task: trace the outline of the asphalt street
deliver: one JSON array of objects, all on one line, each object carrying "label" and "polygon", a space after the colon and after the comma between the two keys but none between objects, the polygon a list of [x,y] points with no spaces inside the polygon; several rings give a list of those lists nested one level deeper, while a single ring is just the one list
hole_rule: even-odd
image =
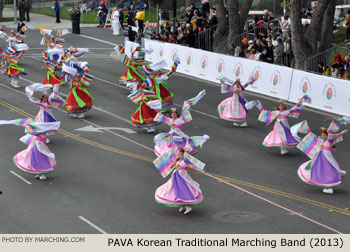
[{"label": "asphalt street", "polygon": [[[113,50],[113,45],[123,43],[124,37],[113,36],[111,30],[92,28],[82,28],[82,35],[65,35],[66,42],[65,46],[88,47],[91,51],[81,59],[89,62],[91,74],[95,76],[89,91],[94,98],[94,108],[86,113],[86,119],[74,118],[65,113],[64,109],[52,109],[56,119],[61,121],[61,130],[53,136],[48,147],[56,155],[57,169],[46,181],[35,180],[33,176],[22,173],[12,162],[12,156],[27,147],[18,140],[23,134],[23,128],[11,125],[1,126],[0,165],[0,233],[28,233],[32,234],[73,233],[80,234],[97,233],[218,233],[222,234],[277,233],[293,234],[298,233],[350,233],[350,182],[347,177],[333,195],[324,194],[321,190],[304,184],[297,176],[297,167],[309,158],[296,149],[281,157],[279,149],[266,149],[261,142],[274,125],[266,126],[257,120],[258,112],[255,108],[248,115],[249,128],[235,128],[231,123],[219,120],[216,106],[230,94],[222,94],[218,85],[178,74],[174,74],[168,82],[169,89],[173,92],[176,106],[181,107],[184,100],[194,97],[202,89],[206,89],[206,96],[191,109],[193,120],[182,128],[190,136],[207,134],[211,138],[195,156],[206,164],[206,173],[191,172],[192,178],[200,184],[204,195],[204,202],[186,216],[178,212],[177,208],[168,208],[155,203],[154,190],[169,179],[163,179],[151,162],[155,158],[153,138],[156,133],[170,130],[166,125],[158,126],[155,133],[148,134],[145,130],[135,128],[130,123],[130,117],[138,107],[127,98],[128,90],[116,84],[125,69]],[[46,71],[43,67],[39,31],[27,31],[26,43],[31,47],[20,60],[20,65],[29,74],[20,78],[21,89],[12,89],[8,76],[0,76],[0,120],[7,120],[35,116],[39,109],[24,96],[24,86],[34,82],[43,82]],[[298,119],[289,119],[291,125],[307,118],[313,132],[318,133],[318,127],[329,125],[330,121],[324,119],[325,113],[305,109]],[[333,153],[343,170],[349,171],[349,136],[345,135],[343,142],[339,144]],[[260,99],[265,108],[276,108],[277,100],[246,93],[246,100]],[[0,47],[5,48],[5,43],[0,40]],[[68,94],[67,86],[62,92]]]}]

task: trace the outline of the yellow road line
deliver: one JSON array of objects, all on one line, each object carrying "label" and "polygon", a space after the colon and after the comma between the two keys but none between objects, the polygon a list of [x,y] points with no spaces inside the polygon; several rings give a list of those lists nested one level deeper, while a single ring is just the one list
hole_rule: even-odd
[{"label": "yellow road line", "polygon": [[[210,173],[194,171],[192,172],[203,175],[209,174],[217,178],[224,180],[228,182],[234,183],[270,193],[292,199],[313,205],[323,208],[349,216],[350,216],[350,212],[344,209],[323,203],[299,196],[291,194],[274,189],[262,186],[239,180],[219,175]],[[98,148],[106,150],[123,155],[131,157],[149,162],[153,162],[153,158],[151,158],[144,156],[132,153],[95,142],[79,136],[65,130],[61,129],[59,131],[61,134],[76,140]],[[0,100],[0,104],[24,116],[33,118],[34,116],[6,102]]]},{"label": "yellow road line", "polygon": [[[138,159],[150,162],[154,161],[153,160],[152,158],[147,157],[129,152],[115,148],[101,144],[98,143],[79,136],[62,129],[61,128],[58,132],[66,136],[87,144],[119,154],[132,157]],[[0,100],[0,104],[22,115],[26,117],[34,118],[35,116],[32,115],[8,103]]]},{"label": "yellow road line", "polygon": [[[350,212],[347,210],[330,205],[313,200],[296,195],[291,194],[281,191],[254,184],[247,182],[223,176],[210,173],[207,173],[213,176],[229,182],[245,186],[256,189],[262,191],[268,192],[273,194],[296,200],[324,208],[336,212],[349,216],[350,216]],[[202,174],[202,172],[194,171],[194,173],[201,174]]]}]

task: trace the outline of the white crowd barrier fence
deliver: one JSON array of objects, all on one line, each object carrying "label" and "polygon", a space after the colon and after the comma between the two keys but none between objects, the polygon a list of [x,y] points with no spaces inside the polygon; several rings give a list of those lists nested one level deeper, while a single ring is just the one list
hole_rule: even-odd
[{"label": "white crowd barrier fence", "polygon": [[218,83],[221,76],[226,76],[227,78],[234,79],[240,78],[242,82],[247,81],[250,76],[254,75],[257,79],[254,85],[250,86],[248,90],[261,94],[294,102],[297,102],[298,98],[306,94],[312,98],[312,102],[309,106],[321,110],[342,115],[350,116],[350,81],[322,76],[290,68],[247,59],[214,53],[188,47],[175,44],[165,43],[148,39],[144,39],[144,47],[148,49],[153,49],[152,54],[146,54],[146,61],[154,62],[165,59],[169,70],[176,56],[179,56],[181,62],[177,68],[177,72]]}]

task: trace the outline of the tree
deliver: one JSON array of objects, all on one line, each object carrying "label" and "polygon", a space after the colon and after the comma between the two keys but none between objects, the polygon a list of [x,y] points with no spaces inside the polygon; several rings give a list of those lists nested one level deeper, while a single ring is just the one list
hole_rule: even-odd
[{"label": "tree", "polygon": [[253,1],[254,0],[247,0],[242,3],[241,8],[239,8],[239,4],[238,0],[228,0],[227,5],[227,7],[229,15],[229,27],[228,42],[229,44],[233,42],[233,38],[238,35],[242,33],[243,33],[244,26],[247,20],[249,11],[252,5]]},{"label": "tree", "polygon": [[333,21],[335,12],[336,0],[331,0],[329,3],[324,15],[321,32],[320,46],[319,51],[321,52],[325,50],[330,48],[332,45],[333,36],[333,32],[329,32],[333,30]]},{"label": "tree", "polygon": [[4,18],[3,17],[3,14],[2,14],[4,6],[4,0],[0,0],[0,19]]},{"label": "tree", "polygon": [[[307,58],[315,54],[321,50],[322,51],[331,47],[331,43],[333,36],[332,28],[335,8],[335,4],[336,0],[320,0],[316,9],[312,16],[311,22],[305,34],[304,35],[301,20],[301,1],[297,0],[291,0],[290,16],[292,24],[291,23],[292,45],[293,51],[295,59],[295,68],[304,70],[305,66],[305,62]],[[320,46],[318,49],[318,41],[320,41]],[[322,41],[326,39],[328,41]]]},{"label": "tree", "polygon": [[[244,26],[247,20],[248,14],[253,2],[253,0],[240,1],[236,0],[227,0],[227,12],[224,5],[223,0],[215,0],[216,11],[216,15],[218,19],[218,26],[214,35],[214,45],[213,47],[215,52],[225,53],[229,44],[234,43],[234,38],[239,34],[243,33]],[[227,24],[226,13],[228,13],[228,29],[229,31],[227,36]],[[241,8],[239,7],[241,4]]]},{"label": "tree", "polygon": [[218,25],[214,34],[213,45],[213,50],[216,52],[224,52],[226,51],[222,49],[225,48],[227,38],[227,34],[226,30],[227,28],[226,9],[224,6],[224,4],[223,0],[215,0],[216,11],[216,15],[218,18]]}]

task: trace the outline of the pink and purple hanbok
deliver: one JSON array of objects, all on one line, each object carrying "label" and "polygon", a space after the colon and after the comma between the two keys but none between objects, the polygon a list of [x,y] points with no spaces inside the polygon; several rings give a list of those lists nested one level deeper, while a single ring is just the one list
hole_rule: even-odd
[{"label": "pink and purple hanbok", "polygon": [[297,147],[311,159],[308,161],[300,165],[298,169],[298,175],[302,181],[310,185],[323,188],[325,193],[333,193],[332,188],[338,186],[342,183],[342,179],[346,172],[340,169],[338,162],[335,159],[332,154],[335,145],[343,140],[343,134],[347,132],[347,129],[337,134],[341,123],[345,123],[343,119],[338,120],[333,120],[329,128],[322,128],[322,133],[328,136],[326,140],[315,135],[307,126],[303,133],[307,133],[305,137],[300,142]]},{"label": "pink and purple hanbok", "polygon": [[250,109],[255,105],[261,111],[258,120],[267,124],[268,125],[276,119],[273,129],[265,138],[263,141],[263,146],[268,147],[272,147],[281,148],[282,151],[281,154],[288,152],[286,148],[294,148],[299,143],[295,138],[291,132],[290,127],[288,121],[288,117],[297,118],[300,114],[303,108],[303,102],[311,103],[311,99],[306,95],[304,95],[295,106],[287,110],[276,110],[274,111],[264,110],[259,100],[248,102],[245,108]]},{"label": "pink and purple hanbok", "polygon": [[[40,109],[35,118],[36,123],[37,122],[55,122],[56,120],[51,111],[51,106],[55,106],[57,107],[65,103],[64,99],[58,95],[59,87],[59,85],[55,85],[53,86],[49,84],[45,85],[38,83],[36,83],[25,87],[25,91],[26,95],[30,101],[40,108]],[[48,103],[34,97],[33,96],[35,92],[45,92],[51,90],[49,89],[53,88],[53,92],[48,97]]]},{"label": "pink and purple hanbok", "polygon": [[41,175],[53,172],[56,167],[56,163],[55,156],[47,147],[45,138],[51,133],[58,131],[60,126],[60,122],[36,122],[30,118],[23,118],[25,119],[9,120],[11,121],[0,120],[0,125],[9,124],[13,124],[25,127],[25,131],[27,134],[20,139],[24,143],[28,145],[26,149],[16,154],[13,158],[13,162],[18,168],[24,172],[34,175]]},{"label": "pink and purple hanbok", "polygon": [[247,87],[255,82],[254,78],[250,77],[248,82],[242,86],[238,79],[236,82],[224,77],[220,79],[221,85],[221,93],[233,92],[233,96],[225,99],[218,105],[217,109],[220,119],[228,121],[233,122],[235,126],[239,126],[246,127],[247,125],[246,119],[247,115],[247,110],[245,106],[246,102],[243,95],[244,92]]},{"label": "pink and purple hanbok", "polygon": [[[206,135],[202,136],[194,136],[190,137],[182,131],[182,126],[192,120],[191,114],[189,110],[191,106],[196,104],[205,94],[205,90],[203,90],[195,97],[191,99],[185,101],[183,106],[181,115],[174,119],[167,116],[160,112],[159,111],[154,120],[155,121],[166,124],[170,126],[170,131],[167,133],[161,133],[157,134],[154,138],[155,145],[154,149],[157,156],[160,156],[167,152],[170,149],[172,149],[174,153],[178,154],[179,148],[183,147],[188,154],[192,155],[198,151],[198,146],[202,147],[203,143],[207,141],[210,137]],[[176,110],[172,109],[175,114]]]},{"label": "pink and purple hanbok", "polygon": [[181,157],[170,150],[152,162],[164,178],[171,173],[171,178],[166,183],[159,187],[157,189],[155,193],[155,201],[160,204],[170,207],[187,206],[200,205],[203,201],[203,195],[201,190],[199,184],[192,179],[188,171],[188,168],[193,168],[200,171],[204,171],[205,164],[200,161],[189,154],[185,152],[182,157]]}]

